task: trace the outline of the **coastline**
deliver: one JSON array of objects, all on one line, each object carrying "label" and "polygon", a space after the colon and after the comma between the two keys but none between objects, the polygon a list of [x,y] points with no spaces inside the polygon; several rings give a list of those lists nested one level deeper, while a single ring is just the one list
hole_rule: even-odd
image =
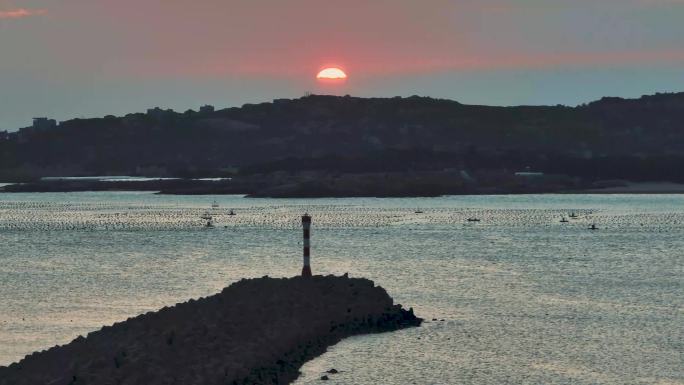
[{"label": "coastline", "polygon": [[684,194],[684,184],[680,183],[664,182],[625,182],[625,184],[621,186],[605,187],[582,190],[581,193],[592,194]]},{"label": "coastline", "polygon": [[293,184],[271,188],[264,187],[262,182],[256,188],[253,182],[227,181],[216,182],[202,181],[152,179],[148,181],[124,182],[98,181],[71,181],[63,180],[26,183],[0,183],[0,193],[40,193],[73,192],[134,191],[147,191],[163,195],[243,195],[247,198],[395,198],[432,197],[455,195],[519,195],[544,194],[684,194],[684,183],[660,182],[601,181],[571,189],[559,186],[539,186],[485,187],[449,188],[429,186],[420,189],[410,188],[404,190],[394,187],[390,189],[358,187],[358,188],[332,189],[312,183]]},{"label": "coastline", "polygon": [[422,320],[394,303],[385,290],[366,279],[353,279],[331,276],[300,277],[281,279],[268,278],[241,280],[213,296],[187,302],[138,316],[77,338],[69,344],[30,354],[19,362],[0,368],[0,385],[16,385],[42,383],[61,385],[102,384],[106,383],[129,384],[144,383],[150,385],[172,383],[233,384],[286,384],[296,379],[303,363],[325,352],[326,348],[352,335],[391,331],[420,325]]}]

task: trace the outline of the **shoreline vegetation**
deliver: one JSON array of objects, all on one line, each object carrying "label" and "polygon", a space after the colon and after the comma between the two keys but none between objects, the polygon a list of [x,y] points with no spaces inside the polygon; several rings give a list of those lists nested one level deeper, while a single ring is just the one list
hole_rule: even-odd
[{"label": "shoreline vegetation", "polygon": [[430,197],[450,195],[487,195],[556,193],[569,194],[684,194],[684,184],[668,182],[634,182],[618,180],[598,181],[591,183],[553,176],[499,178],[480,184],[473,180],[464,180],[460,174],[444,172],[440,173],[387,174],[288,176],[261,176],[220,180],[174,179],[154,179],[117,181],[92,179],[54,179],[23,183],[0,185],[0,192],[11,193],[73,192],[94,191],[147,191],[170,195],[244,195],[249,198],[334,198],[357,197]]},{"label": "shoreline vegetation", "polygon": [[0,385],[49,384],[55,385],[128,384],[289,384],[300,375],[299,370],[303,363],[325,352],[326,348],[349,336],[398,330],[403,328],[420,326],[422,320],[393,302],[385,290],[366,279],[350,278],[345,275],[341,277],[329,276],[300,277],[277,279],[265,277],[258,279],[244,279],[233,284],[216,295],[186,302],[141,315],[77,338],[69,344],[30,354],[19,362],[0,368]]}]

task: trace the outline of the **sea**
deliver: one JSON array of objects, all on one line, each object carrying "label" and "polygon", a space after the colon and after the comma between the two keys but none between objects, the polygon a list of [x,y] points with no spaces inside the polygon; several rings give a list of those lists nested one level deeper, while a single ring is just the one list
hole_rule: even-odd
[{"label": "sea", "polygon": [[[310,213],[313,274],[365,277],[384,287],[397,302],[426,320],[420,328],[347,338],[304,366],[296,384],[320,384],[324,374],[332,384],[635,384],[684,385],[684,195],[534,195],[452,196],[433,198],[253,199],[238,196],[168,196],[146,192],[0,193],[0,365],[10,364],[32,352],[63,344],[108,324],[193,298],[211,295],[241,278],[294,276],[301,272],[302,250],[301,214]],[[206,228],[205,214],[211,215],[214,228]],[[340,373],[325,374],[332,367]]]}]

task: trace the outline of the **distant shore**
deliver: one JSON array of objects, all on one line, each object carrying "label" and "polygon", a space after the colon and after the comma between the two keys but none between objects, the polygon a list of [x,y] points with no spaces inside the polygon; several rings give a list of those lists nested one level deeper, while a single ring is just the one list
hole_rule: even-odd
[{"label": "distant shore", "polygon": [[0,369],[0,385],[53,384],[57,385],[104,384],[143,384],[152,385],[174,383],[187,384],[288,384],[296,378],[303,363],[325,352],[326,348],[351,335],[390,331],[420,325],[422,320],[394,303],[386,291],[367,279],[349,279],[347,275],[305,278],[273,279],[268,277],[240,281],[223,290],[220,294],[187,302],[136,317],[78,338],[69,344],[29,355],[21,361]]},{"label": "distant shore", "polygon": [[118,181],[90,179],[54,179],[12,184],[0,184],[0,192],[12,193],[68,192],[91,191],[146,191],[171,195],[244,195],[250,198],[334,198],[357,197],[431,197],[451,195],[504,195],[553,193],[572,194],[684,194],[684,184],[669,182],[635,182],[616,180],[589,182],[576,182],[566,177],[531,180],[522,178],[496,181],[483,184],[465,183],[452,173],[436,172],[413,174],[351,174],[334,177],[324,176],[319,178],[255,176],[213,180],[209,179],[151,178],[143,180],[124,180]]},{"label": "distant shore", "polygon": [[580,193],[597,194],[684,194],[684,184],[680,183],[664,182],[626,182],[625,185],[609,187],[588,189],[580,191]]}]

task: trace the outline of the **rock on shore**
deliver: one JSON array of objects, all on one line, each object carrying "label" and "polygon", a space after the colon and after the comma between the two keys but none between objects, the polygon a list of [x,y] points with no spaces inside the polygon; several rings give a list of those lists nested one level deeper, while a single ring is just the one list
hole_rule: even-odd
[{"label": "rock on shore", "polygon": [[311,278],[272,279],[268,277],[239,281],[216,295],[187,302],[129,319],[76,339],[69,344],[29,355],[19,362],[0,369],[0,385],[42,384],[49,385],[207,384],[287,384],[296,378],[303,363],[324,352],[327,347],[350,335],[389,331],[412,326],[419,326],[422,320],[394,303],[385,290],[368,280],[329,276],[318,276]]}]

